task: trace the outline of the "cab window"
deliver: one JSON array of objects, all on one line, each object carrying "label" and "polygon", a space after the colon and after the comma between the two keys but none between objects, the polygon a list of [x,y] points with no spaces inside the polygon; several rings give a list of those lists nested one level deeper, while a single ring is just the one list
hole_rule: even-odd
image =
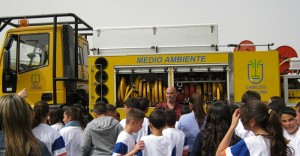
[{"label": "cab window", "polygon": [[19,59],[18,66],[19,72],[25,72],[31,70],[37,69],[48,65],[49,63],[49,59],[48,61],[49,55],[49,34],[27,34],[25,35],[20,35],[19,38]]},{"label": "cab window", "polygon": [[78,48],[78,65],[82,65],[83,64],[82,55],[82,49],[79,45]]},{"label": "cab window", "polygon": [[89,52],[88,45],[87,44],[83,44],[83,54],[84,62],[85,66],[88,66],[88,56]]}]

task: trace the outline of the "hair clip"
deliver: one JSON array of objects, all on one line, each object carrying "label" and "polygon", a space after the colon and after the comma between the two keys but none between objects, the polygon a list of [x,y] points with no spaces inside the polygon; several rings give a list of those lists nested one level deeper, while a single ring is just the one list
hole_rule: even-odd
[{"label": "hair clip", "polygon": [[269,109],[268,112],[268,114],[270,114],[272,110],[273,109]]}]

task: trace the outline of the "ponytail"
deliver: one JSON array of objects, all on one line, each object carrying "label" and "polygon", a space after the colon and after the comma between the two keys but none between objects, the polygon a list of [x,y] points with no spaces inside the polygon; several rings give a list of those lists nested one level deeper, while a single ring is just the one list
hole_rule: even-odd
[{"label": "ponytail", "polygon": [[206,116],[203,106],[203,97],[200,95],[196,93],[194,93],[189,99],[191,100],[188,102],[192,103],[193,107],[193,109],[196,121],[197,121],[199,128],[200,129],[202,129],[202,126],[205,121],[205,116]]},{"label": "ponytail", "polygon": [[284,156],[291,155],[292,153],[291,149],[287,146],[286,140],[283,135],[283,130],[278,114],[274,111],[270,109],[269,110],[268,112],[269,116],[267,123],[266,130],[268,132],[268,136],[266,136],[270,139],[271,151],[271,155],[274,156],[278,155],[279,156]]},{"label": "ponytail", "polygon": [[40,124],[45,117],[46,119],[49,112],[49,106],[47,102],[43,101],[39,101],[37,102],[36,102],[33,108],[33,113],[32,124],[32,128],[34,128]]}]

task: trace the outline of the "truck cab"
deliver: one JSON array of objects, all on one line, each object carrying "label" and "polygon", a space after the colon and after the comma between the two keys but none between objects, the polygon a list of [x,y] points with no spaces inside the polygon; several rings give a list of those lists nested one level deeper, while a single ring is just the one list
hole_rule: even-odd
[{"label": "truck cab", "polygon": [[89,31],[92,31],[92,27],[82,20],[77,16],[73,14],[53,14],[49,15],[28,16],[8,17],[0,17],[0,32],[10,26],[11,29],[6,31],[0,51],[0,96],[4,94],[17,93],[26,87],[28,95],[26,99],[28,103],[32,105],[39,100],[43,100],[54,106],[69,105],[78,103],[84,107],[88,107],[88,62],[89,48],[87,38]]}]

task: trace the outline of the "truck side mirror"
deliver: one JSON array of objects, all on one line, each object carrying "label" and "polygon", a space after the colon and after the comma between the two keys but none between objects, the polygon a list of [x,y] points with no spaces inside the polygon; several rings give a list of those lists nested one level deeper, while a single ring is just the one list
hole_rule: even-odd
[{"label": "truck side mirror", "polygon": [[10,37],[6,39],[4,46],[5,49],[8,50],[11,48],[13,42],[13,38],[11,37]]},{"label": "truck side mirror", "polygon": [[10,60],[11,62],[10,57],[10,49],[13,43],[13,39],[12,37],[8,37],[5,42],[4,46],[5,50],[3,54],[4,66],[4,71],[8,72],[9,74],[10,70]]},{"label": "truck side mirror", "polygon": [[10,51],[9,50],[5,50],[4,54],[3,52],[4,67],[4,71],[8,72],[9,74],[10,70],[10,60],[11,62],[10,57]]}]

